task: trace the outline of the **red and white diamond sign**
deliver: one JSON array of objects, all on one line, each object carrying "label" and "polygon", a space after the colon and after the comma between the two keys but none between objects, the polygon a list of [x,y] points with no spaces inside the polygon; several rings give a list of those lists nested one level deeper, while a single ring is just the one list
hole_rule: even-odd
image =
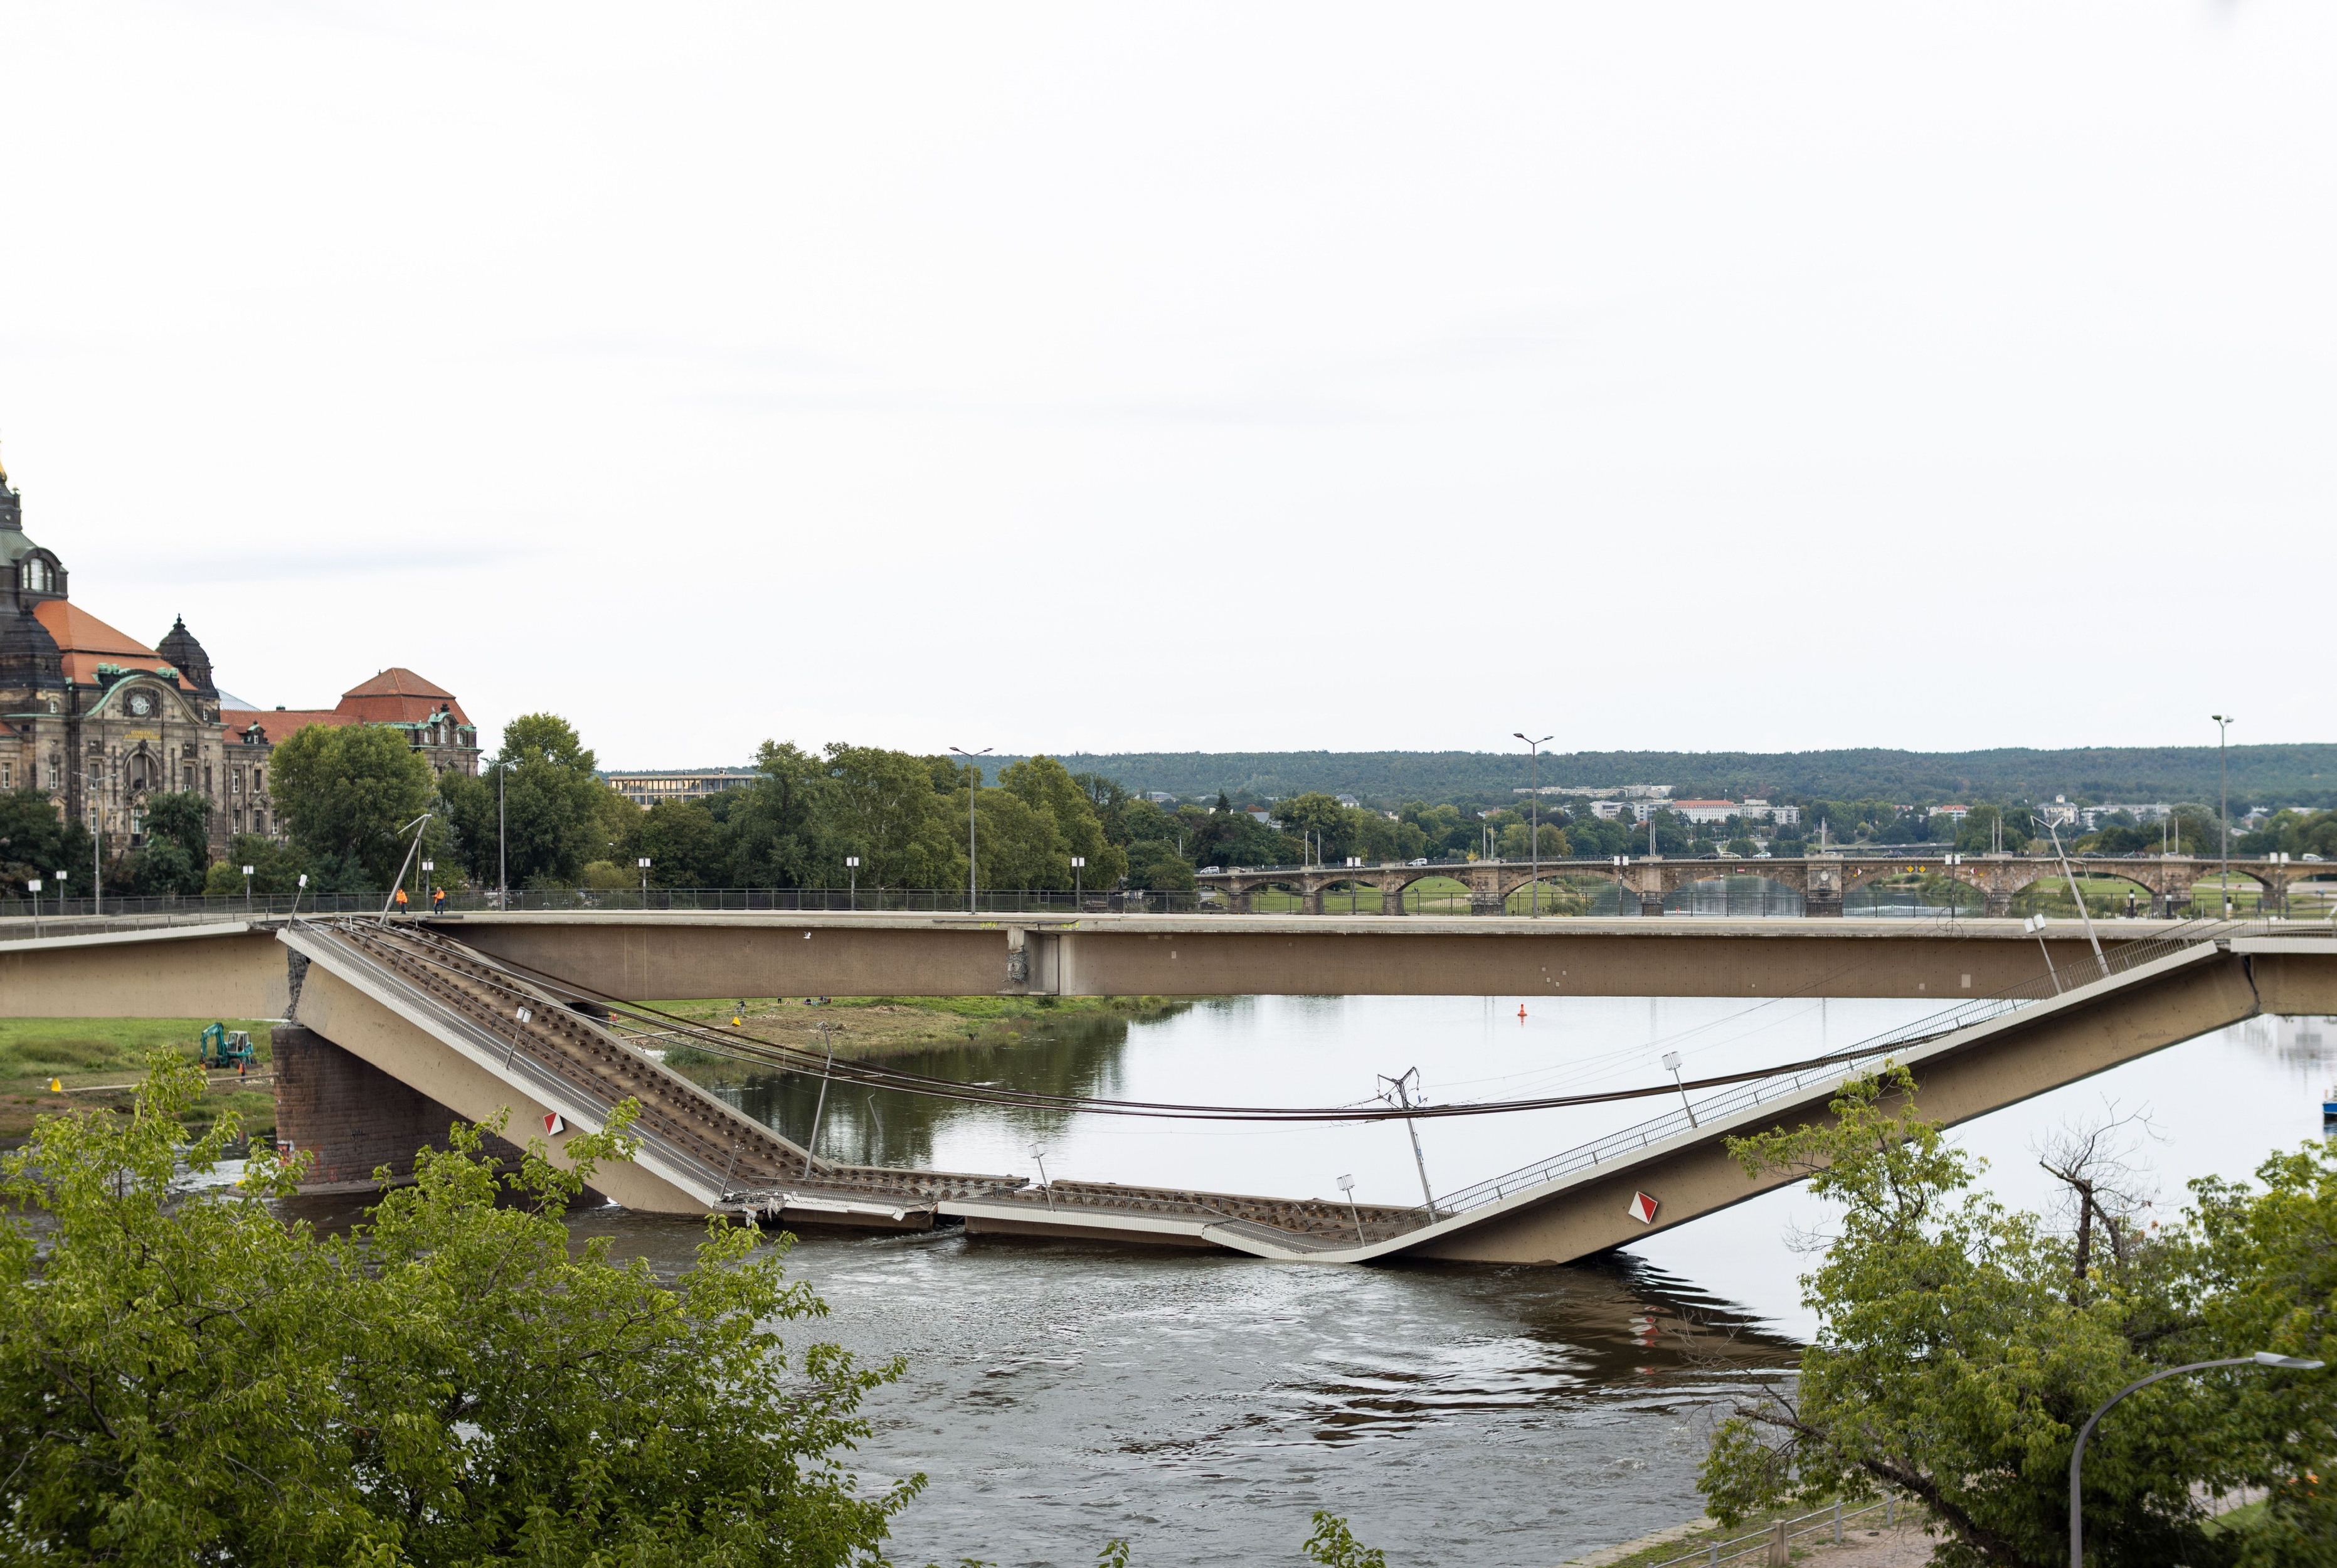
[{"label": "red and white diamond sign", "polygon": [[1657,1200],[1642,1191],[1636,1192],[1628,1206],[1627,1211],[1642,1224],[1651,1224],[1658,1207]]},{"label": "red and white diamond sign", "polygon": [[[564,1120],[560,1113],[553,1112],[545,1114],[541,1120],[546,1135],[556,1136],[565,1132],[566,1126]],[[1649,1200],[1649,1211],[1652,1215],[1652,1200]]]}]

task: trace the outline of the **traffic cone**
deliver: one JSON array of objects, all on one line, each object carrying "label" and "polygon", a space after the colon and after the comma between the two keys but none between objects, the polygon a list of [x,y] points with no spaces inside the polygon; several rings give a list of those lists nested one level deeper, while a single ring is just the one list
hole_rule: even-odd
[{"label": "traffic cone", "polygon": [[54,1093],[63,1093],[65,1090],[60,1078],[53,1077],[48,1086],[50,1091]]}]

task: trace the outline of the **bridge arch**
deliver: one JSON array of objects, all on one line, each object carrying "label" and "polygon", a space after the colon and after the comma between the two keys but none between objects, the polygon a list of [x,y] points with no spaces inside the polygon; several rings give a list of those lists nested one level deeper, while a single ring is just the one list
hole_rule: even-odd
[{"label": "bridge arch", "polygon": [[1739,917],[1798,916],[1806,913],[1806,896],[1800,886],[1757,870],[1740,868],[1733,865],[1715,867],[1706,875],[1691,878],[1685,877],[1664,895],[1666,911],[1681,911],[1698,916]]},{"label": "bridge arch", "polygon": [[1528,912],[1535,906],[1534,890],[1539,885],[1540,912],[1592,916],[1618,914],[1627,903],[1630,913],[1637,913],[1636,895],[1626,887],[1624,878],[1611,865],[1588,862],[1544,867],[1538,879],[1530,868],[1506,876],[1498,885],[1505,912],[1513,914]]}]

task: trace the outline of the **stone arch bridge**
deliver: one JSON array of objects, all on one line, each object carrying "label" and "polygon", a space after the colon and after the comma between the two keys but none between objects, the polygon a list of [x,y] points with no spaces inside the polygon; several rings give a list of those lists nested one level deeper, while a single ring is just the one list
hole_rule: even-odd
[{"label": "stone arch bridge", "polygon": [[[1227,897],[1234,912],[1247,913],[1255,893],[1275,887],[1297,895],[1306,914],[1325,914],[1326,894],[1354,888],[1377,891],[1385,915],[1403,914],[1403,891],[1427,878],[1451,878],[1467,884],[1472,915],[1502,915],[1511,896],[1525,890],[1539,877],[1544,883],[1601,879],[1616,882],[1622,910],[1660,916],[1667,897],[1698,882],[1735,877],[1758,877],[1801,894],[1809,916],[1840,916],[1846,896],[1865,885],[1913,873],[1946,876],[1980,892],[1988,916],[2004,916],[2019,892],[2035,883],[2061,879],[2061,861],[2050,856],[1973,855],[1951,865],[1943,852],[1888,856],[1813,855],[1798,858],[1687,858],[1658,857],[1563,860],[1409,864],[1382,863],[1357,867],[1241,867],[1200,873],[1197,884]],[[2224,863],[2211,857],[2071,857],[2081,876],[2123,879],[2149,896],[2149,913],[2166,916],[2189,906],[2195,883],[2215,877]],[[2279,862],[2262,858],[2234,858],[2230,870],[2260,885],[2266,912],[2285,912],[2289,887],[2314,877],[2337,877],[2337,862]]]}]

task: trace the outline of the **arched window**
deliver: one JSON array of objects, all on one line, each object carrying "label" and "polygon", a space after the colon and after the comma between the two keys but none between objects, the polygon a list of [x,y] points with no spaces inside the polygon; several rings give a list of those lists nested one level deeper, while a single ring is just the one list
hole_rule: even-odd
[{"label": "arched window", "polygon": [[49,592],[54,584],[48,563],[38,554],[29,554],[19,562],[19,574],[20,587],[26,592]]}]

